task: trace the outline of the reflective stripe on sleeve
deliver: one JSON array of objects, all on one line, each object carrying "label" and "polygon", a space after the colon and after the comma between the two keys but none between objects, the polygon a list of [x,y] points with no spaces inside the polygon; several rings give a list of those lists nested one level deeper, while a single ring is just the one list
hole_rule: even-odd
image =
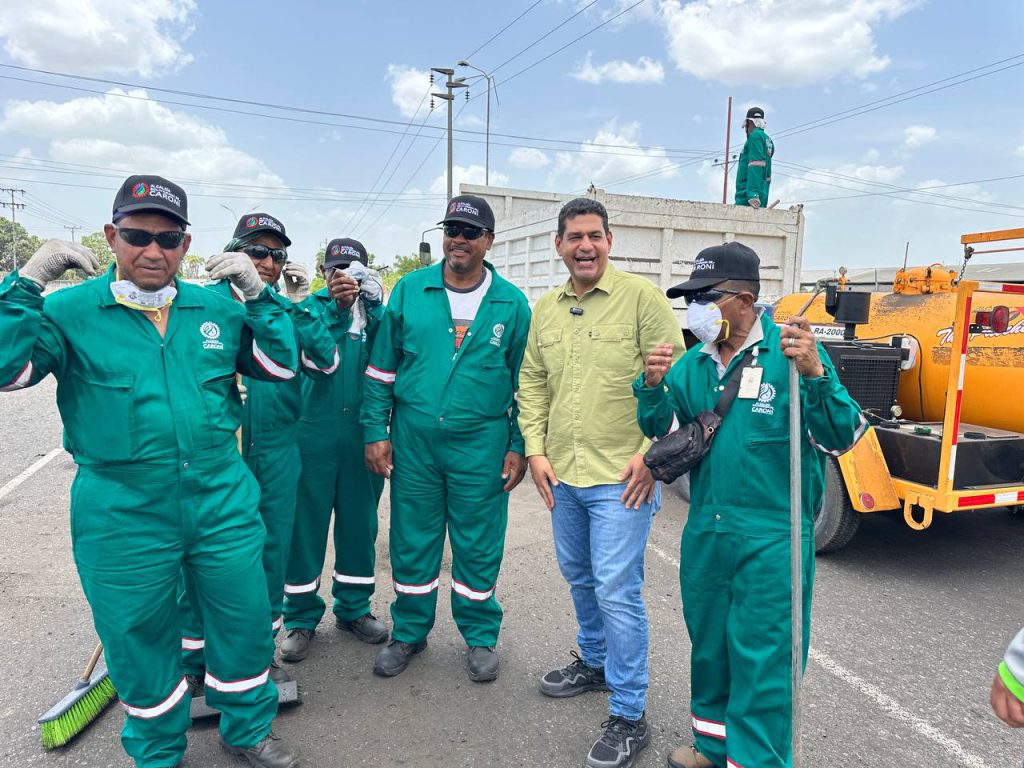
[{"label": "reflective stripe on sleeve", "polygon": [[338,583],[362,585],[371,585],[375,584],[375,576],[370,576],[366,577],[341,574],[335,571],[333,574],[334,581]]},{"label": "reflective stripe on sleeve", "polygon": [[289,380],[295,377],[295,372],[277,363],[259,348],[255,340],[252,345],[254,358],[259,365],[269,374],[274,377],[281,380]]},{"label": "reflective stripe on sleeve", "polygon": [[762,160],[757,160],[748,162],[748,167],[766,167],[766,161]]},{"label": "reflective stripe on sleeve", "polygon": [[679,430],[681,425],[676,414],[673,413],[671,422],[669,428],[665,434],[661,435],[661,438],[667,437],[668,435],[673,433]]},{"label": "reflective stripe on sleeve", "polygon": [[326,368],[322,368],[317,365],[306,355],[304,351],[300,353],[300,358],[302,365],[309,369],[319,371],[326,374],[331,374],[338,368],[340,360],[339,352],[337,346],[335,346],[332,366]]},{"label": "reflective stripe on sleeve", "polygon": [[384,371],[371,365],[368,365],[365,371],[365,376],[372,379],[385,383],[390,384],[394,383],[396,376],[395,372]]},{"label": "reflective stripe on sleeve", "polygon": [[853,448],[866,431],[869,425],[863,414],[859,414],[860,423],[855,432],[852,442],[847,447],[837,450],[830,450],[820,445],[814,438],[810,431],[806,432],[813,447],[825,454],[837,457],[842,455]]},{"label": "reflective stripe on sleeve", "polygon": [[743,768],[743,767],[739,765],[739,764],[732,760],[727,758],[727,768]]},{"label": "reflective stripe on sleeve", "polygon": [[138,707],[130,705],[122,700],[121,704],[127,714],[136,718],[149,719],[157,717],[164,714],[172,709],[183,697],[188,687],[185,679],[183,676],[172,692],[163,702],[151,707]]},{"label": "reflective stripe on sleeve", "polygon": [[0,392],[12,391],[27,387],[31,379],[34,368],[30,360],[15,377],[10,383],[0,387]]},{"label": "reflective stripe on sleeve", "polygon": [[248,691],[264,685],[268,681],[269,671],[269,667],[260,674],[254,677],[231,681],[222,681],[215,677],[207,671],[205,677],[205,684],[209,687],[221,692],[238,693]]},{"label": "reflective stripe on sleeve", "polygon": [[182,649],[186,651],[195,651],[205,649],[205,640],[202,638],[194,638],[182,637],[181,642]]},{"label": "reflective stripe on sleeve", "polygon": [[282,629],[284,624],[283,616],[278,616],[272,623],[272,631],[278,631]]},{"label": "reflective stripe on sleeve", "polygon": [[695,715],[691,715],[692,719],[692,726],[693,730],[700,734],[721,739],[726,739],[726,728],[725,724],[696,717]]},{"label": "reflective stripe on sleeve", "polygon": [[396,581],[393,582],[395,591],[398,593],[412,595],[421,595],[428,594],[438,588],[439,582],[439,578],[435,578],[429,583],[417,585],[404,584]]},{"label": "reflective stripe on sleeve", "polygon": [[452,590],[462,596],[474,601],[486,601],[493,595],[494,589],[493,587],[488,590],[482,592],[473,590],[467,586],[453,579],[452,582]]},{"label": "reflective stripe on sleeve", "polygon": [[320,580],[319,577],[312,582],[305,584],[300,584],[296,585],[290,584],[285,584],[284,591],[286,595],[303,594],[317,591],[320,585]]}]

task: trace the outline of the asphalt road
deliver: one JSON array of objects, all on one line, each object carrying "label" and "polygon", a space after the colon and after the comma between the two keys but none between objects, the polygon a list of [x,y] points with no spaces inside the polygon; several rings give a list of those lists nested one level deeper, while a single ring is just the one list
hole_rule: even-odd
[{"label": "asphalt road", "polygon": [[[1020,766],[1024,736],[1003,727],[987,709],[988,686],[1005,644],[1024,621],[1024,603],[1019,580],[1024,521],[997,510],[939,519],[928,532],[915,533],[889,518],[869,518],[846,550],[818,561],[811,655],[806,682],[803,730],[805,766],[899,766],[903,768]],[[558,701],[541,696],[535,688],[539,675],[568,661],[576,637],[571,602],[554,560],[549,518],[528,480],[514,494],[500,593],[506,616],[499,648],[503,672],[495,684],[472,684],[464,673],[464,649],[449,615],[447,590],[440,590],[439,620],[427,649],[398,679],[378,679],[370,672],[375,649],[339,633],[325,620],[310,658],[290,668],[303,686],[304,705],[282,712],[274,729],[302,752],[304,767],[580,766],[607,712],[603,693]],[[0,766],[130,766],[117,740],[123,713],[114,705],[68,749],[42,753],[35,718],[69,690],[96,641],[71,558],[67,523],[68,491],[75,466],[62,452],[0,499],[0,665],[4,682],[0,699]],[[687,508],[669,491],[652,533],[647,560],[647,597],[651,623],[651,691],[648,711],[655,738],[637,766],[662,766],[670,748],[688,740],[688,640],[682,623],[677,578],[678,539]],[[0,489],[61,443],[52,381],[34,389],[0,396]],[[242,765],[218,750],[214,726],[202,724],[191,735],[186,764],[192,768]],[[386,500],[382,506],[378,585],[389,585]],[[391,590],[382,586],[374,601],[377,614],[385,617]]]}]

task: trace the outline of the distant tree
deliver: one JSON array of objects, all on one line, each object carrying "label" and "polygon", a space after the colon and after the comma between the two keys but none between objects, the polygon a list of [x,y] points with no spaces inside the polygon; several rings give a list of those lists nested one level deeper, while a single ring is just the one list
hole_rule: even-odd
[{"label": "distant tree", "polygon": [[89,248],[98,258],[100,265],[100,271],[105,271],[114,260],[114,254],[107,242],[105,234],[101,231],[98,231],[84,236],[80,239],[81,244]]},{"label": "distant tree", "polygon": [[204,276],[204,265],[207,259],[196,253],[187,253],[183,259],[179,267],[179,272],[182,277],[186,279],[196,280]]},{"label": "distant tree", "polygon": [[[0,271],[9,271],[13,268],[23,266],[45,241],[44,239],[28,233],[26,229],[19,223],[13,223],[8,219],[0,217]],[[16,249],[17,264],[14,263],[14,253]]]},{"label": "distant tree", "polygon": [[382,279],[383,284],[386,291],[390,292],[398,281],[406,275],[423,267],[418,254],[414,253],[407,256],[396,256],[393,263]]}]

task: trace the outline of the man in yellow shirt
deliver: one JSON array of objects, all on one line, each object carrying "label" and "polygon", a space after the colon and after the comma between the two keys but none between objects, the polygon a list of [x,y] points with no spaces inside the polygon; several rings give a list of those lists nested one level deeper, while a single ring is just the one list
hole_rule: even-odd
[{"label": "man in yellow shirt", "polygon": [[540,692],[560,699],[593,690],[610,690],[610,719],[585,760],[587,768],[621,768],[630,764],[651,739],[645,712],[648,683],[648,623],[642,593],[644,578],[644,552],[653,516],[660,506],[660,490],[642,460],[647,443],[637,424],[631,382],[644,367],[644,358],[659,344],[673,344],[675,358],[683,353],[681,328],[661,290],[649,280],[620,271],[608,262],[613,239],[605,207],[595,200],[580,197],[565,204],[560,212],[555,246],[571,275],[564,285],[545,294],[535,306],[520,376],[519,421],[534,482],[551,512],[559,568],[569,584],[579,627],[577,639],[581,652],[569,666],[549,672],[541,679]]}]

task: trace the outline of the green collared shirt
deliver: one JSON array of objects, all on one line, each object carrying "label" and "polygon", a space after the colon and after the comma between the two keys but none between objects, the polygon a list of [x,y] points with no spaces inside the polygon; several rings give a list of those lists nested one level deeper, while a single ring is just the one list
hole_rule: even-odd
[{"label": "green collared shirt", "polygon": [[631,382],[643,369],[645,356],[659,343],[673,343],[677,358],[684,350],[681,328],[666,298],[657,286],[645,278],[619,271],[610,262],[594,289],[578,298],[570,281],[544,295],[535,306],[520,376],[519,423],[525,442],[526,455],[547,455],[559,479],[577,487],[617,483],[629,459],[649,446],[637,424]]}]

